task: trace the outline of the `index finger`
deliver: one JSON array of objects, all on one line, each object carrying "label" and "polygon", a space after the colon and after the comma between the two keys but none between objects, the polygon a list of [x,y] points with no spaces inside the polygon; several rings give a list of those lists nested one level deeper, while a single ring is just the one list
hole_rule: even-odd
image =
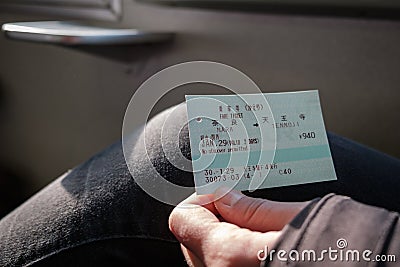
[{"label": "index finger", "polygon": [[193,194],[179,204],[177,207],[182,208],[195,208],[198,206],[204,207],[215,215],[218,215],[219,213],[216,208],[214,204],[215,196],[213,195],[196,195],[196,193],[193,193]]}]

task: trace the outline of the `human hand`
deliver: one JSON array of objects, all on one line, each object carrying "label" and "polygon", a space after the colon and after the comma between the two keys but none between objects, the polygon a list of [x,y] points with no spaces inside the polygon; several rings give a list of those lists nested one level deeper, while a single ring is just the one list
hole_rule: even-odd
[{"label": "human hand", "polygon": [[227,193],[227,189],[220,189],[213,195],[202,195],[198,196],[194,194],[177,206],[172,212],[169,219],[169,228],[181,244],[182,251],[189,266],[259,266],[260,262],[257,257],[257,252],[265,247],[273,247],[280,234],[283,227],[289,222],[306,206],[308,202],[294,203],[275,202],[267,200],[248,197],[237,191],[231,191]]}]

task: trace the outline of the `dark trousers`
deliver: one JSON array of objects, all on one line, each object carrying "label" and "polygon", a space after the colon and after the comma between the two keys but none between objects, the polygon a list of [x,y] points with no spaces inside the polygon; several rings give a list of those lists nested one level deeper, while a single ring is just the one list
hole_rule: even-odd
[{"label": "dark trousers", "polygon": [[[54,181],[0,221],[0,266],[95,266],[118,265],[122,266],[147,265],[185,265],[178,243],[168,229],[168,217],[173,207],[155,200],[144,192],[135,182],[128,170],[122,152],[120,141]],[[257,197],[283,201],[302,201],[323,196],[331,192],[349,196],[361,202],[400,212],[400,161],[394,158],[329,132],[328,136],[338,180],[334,181],[259,190],[247,194]],[[162,151],[158,137],[162,125],[164,113],[160,113],[154,123],[147,126],[153,134],[148,141],[148,163],[137,163],[136,172],[146,177],[149,169],[155,166],[165,179],[188,185],[193,184],[192,174],[178,169],[169,163]],[[180,147],[183,153],[190,153],[187,132],[183,130],[180,139]],[[145,151],[137,150],[140,155]]]}]

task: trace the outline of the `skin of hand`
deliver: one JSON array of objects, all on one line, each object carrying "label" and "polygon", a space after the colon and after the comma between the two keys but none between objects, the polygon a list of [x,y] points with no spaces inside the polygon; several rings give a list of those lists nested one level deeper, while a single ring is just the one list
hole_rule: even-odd
[{"label": "skin of hand", "polygon": [[232,191],[222,188],[213,195],[192,195],[179,204],[172,212],[169,218],[169,227],[181,245],[182,251],[189,266],[259,266],[260,262],[257,257],[257,252],[267,247],[272,248],[280,235],[283,227],[289,223],[309,202],[284,203],[248,197],[237,191]]}]

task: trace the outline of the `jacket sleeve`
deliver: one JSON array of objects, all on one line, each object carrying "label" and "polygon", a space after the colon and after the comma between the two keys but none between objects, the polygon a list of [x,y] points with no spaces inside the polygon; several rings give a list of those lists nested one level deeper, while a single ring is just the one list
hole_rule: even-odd
[{"label": "jacket sleeve", "polygon": [[317,199],[313,201],[295,217],[295,219],[284,228],[281,236],[273,248],[264,248],[263,253],[259,254],[259,258],[263,260],[260,266],[384,266],[400,266],[400,231],[399,214],[380,208],[363,204],[355,201],[348,197],[329,194],[321,199]]}]

